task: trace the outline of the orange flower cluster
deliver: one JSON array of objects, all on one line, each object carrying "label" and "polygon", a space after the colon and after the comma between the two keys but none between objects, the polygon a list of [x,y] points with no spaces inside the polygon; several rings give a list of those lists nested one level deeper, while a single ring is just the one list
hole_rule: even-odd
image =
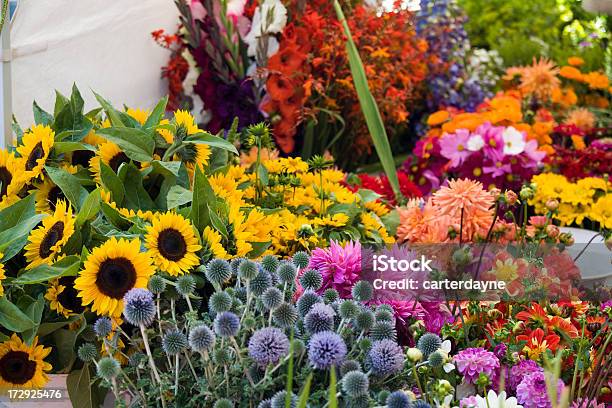
[{"label": "orange flower cluster", "polygon": [[[346,39],[329,1],[316,0],[308,3],[301,12],[296,5],[289,8],[294,18],[282,34],[279,53],[269,59],[267,87],[268,97],[262,107],[271,117],[279,147],[285,152],[293,151],[296,128],[306,116],[316,117],[321,110],[338,114],[344,119],[346,126],[339,149],[349,149],[358,155],[368,154],[371,150],[371,143],[354,86],[346,49]],[[347,16],[348,23],[362,58],[371,90],[379,106],[384,121],[391,131],[405,123],[409,115],[408,107],[420,96],[420,85],[425,77],[427,68],[424,54],[427,48],[426,42],[416,37],[412,12],[405,10],[377,15],[375,10],[361,5],[353,8]]]}]

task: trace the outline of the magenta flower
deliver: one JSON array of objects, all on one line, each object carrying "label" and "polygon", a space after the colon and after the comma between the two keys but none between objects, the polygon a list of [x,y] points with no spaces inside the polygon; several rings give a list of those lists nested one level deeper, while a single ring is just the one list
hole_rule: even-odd
[{"label": "magenta flower", "polygon": [[537,141],[533,140],[529,140],[525,146],[524,153],[533,163],[534,168],[542,161],[546,155],[545,151],[538,150],[538,146]]},{"label": "magenta flower", "polygon": [[464,377],[465,381],[472,384],[475,384],[481,374],[486,374],[492,383],[495,384],[498,371],[500,367],[500,363],[497,357],[493,353],[481,348],[467,348],[458,353],[454,358],[457,369]]},{"label": "magenta flower", "polygon": [[511,393],[515,392],[517,387],[522,381],[526,376],[538,372],[543,372],[543,370],[535,361],[531,360],[521,360],[515,365],[511,367],[508,377],[508,388]]},{"label": "magenta flower", "polygon": [[487,122],[477,128],[475,132],[483,136],[484,140],[484,145],[483,149],[486,156],[490,156],[498,152],[503,154],[503,149],[504,145],[503,136],[504,127],[498,127],[492,126],[490,122]]},{"label": "magenta flower", "polygon": [[471,153],[467,147],[468,140],[470,136],[469,130],[465,129],[458,129],[454,134],[445,134],[439,141],[441,155],[450,160],[450,167],[457,167],[461,165],[465,159],[467,159]]},{"label": "magenta flower", "polygon": [[[521,382],[517,387],[516,392],[516,396],[519,402],[526,408],[551,408],[552,406],[548,395],[545,377],[544,373],[539,371],[525,376]],[[557,386],[557,397],[560,397],[564,387],[563,381],[559,379]]]},{"label": "magenta flower", "polygon": [[333,288],[337,290],[342,298],[350,298],[352,286],[360,279],[361,267],[361,246],[359,242],[347,242],[344,247],[331,239],[329,248],[317,248],[312,252],[308,267],[310,269],[315,269],[320,272],[323,278],[323,282],[319,291],[322,292],[329,288]]}]

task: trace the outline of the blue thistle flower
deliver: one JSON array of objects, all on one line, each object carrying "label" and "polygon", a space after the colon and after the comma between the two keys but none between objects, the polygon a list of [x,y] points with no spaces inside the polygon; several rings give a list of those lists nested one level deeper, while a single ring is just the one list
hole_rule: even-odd
[{"label": "blue thistle flower", "polygon": [[374,341],[368,355],[368,360],[371,365],[372,371],[375,375],[384,376],[396,373],[400,371],[404,364],[404,355],[401,347],[395,341],[384,339],[386,340]]},{"label": "blue thistle flower", "polygon": [[342,338],[337,333],[330,331],[325,331],[314,334],[311,338],[308,345],[308,355],[310,363],[317,369],[328,369],[333,365],[337,365],[341,364],[345,357],[347,352],[346,344]]},{"label": "blue thistle flower", "polygon": [[342,378],[342,388],[346,394],[350,397],[356,397],[364,395],[368,393],[369,386],[369,382],[368,378],[364,373],[360,371],[355,370],[347,372]]},{"label": "blue thistle flower", "polygon": [[162,339],[162,347],[165,353],[169,355],[174,355],[178,354],[182,351],[187,347],[188,343],[186,336],[179,330],[173,329],[165,334]]},{"label": "blue thistle flower", "polygon": [[410,399],[403,391],[395,391],[388,396],[386,401],[387,405],[387,408],[412,408],[411,404]]},{"label": "blue thistle flower", "polygon": [[231,312],[222,312],[217,315],[213,323],[214,329],[216,334],[222,337],[234,337],[238,333],[240,326],[240,320],[237,315]]},{"label": "blue thistle flower", "polygon": [[149,290],[140,288],[133,288],[126,293],[123,299],[124,305],[123,315],[129,323],[135,326],[143,325],[145,327],[149,326],[154,321],[156,314],[156,307],[153,295]]},{"label": "blue thistle flower", "polygon": [[328,331],[334,329],[334,318],[336,314],[332,307],[323,303],[318,303],[314,305],[306,315],[304,319],[304,326],[307,331],[312,334],[324,331]]},{"label": "blue thistle flower", "polygon": [[204,325],[200,325],[191,329],[188,340],[190,346],[194,351],[199,352],[203,352],[209,350],[214,344],[216,337],[214,333],[208,326]]},{"label": "blue thistle flower", "polygon": [[112,321],[107,317],[99,317],[94,324],[94,330],[98,337],[104,338],[106,337],[111,333],[112,329]]},{"label": "blue thistle flower", "polygon": [[275,364],[288,354],[289,348],[289,341],[287,337],[280,329],[269,327],[258,330],[254,333],[249,341],[248,348],[249,356],[258,364],[262,366],[270,364]]}]

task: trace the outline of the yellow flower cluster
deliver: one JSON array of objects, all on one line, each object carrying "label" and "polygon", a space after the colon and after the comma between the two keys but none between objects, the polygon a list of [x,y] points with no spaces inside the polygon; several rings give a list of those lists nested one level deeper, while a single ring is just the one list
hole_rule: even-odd
[{"label": "yellow flower cluster", "polygon": [[[612,228],[612,183],[608,182],[601,178],[589,177],[581,179],[574,183],[568,180],[565,176],[551,173],[543,173],[533,177],[531,181],[537,185],[535,196],[528,203],[534,206],[537,213],[544,214],[553,209],[553,217],[563,225],[582,224],[586,219],[599,223],[600,227],[608,229]],[[556,205],[558,201],[558,208],[555,209]]]}]

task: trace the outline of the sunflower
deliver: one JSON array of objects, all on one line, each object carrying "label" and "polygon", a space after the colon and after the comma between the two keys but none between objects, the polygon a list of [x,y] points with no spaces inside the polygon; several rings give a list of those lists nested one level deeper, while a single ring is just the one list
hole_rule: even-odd
[{"label": "sunflower", "polygon": [[88,305],[93,303],[92,311],[100,315],[119,316],[123,310],[123,297],[131,288],[146,288],[149,278],[155,271],[149,254],[140,252],[141,244],[140,239],[129,240],[112,237],[102,245],[92,250],[84,264],[84,268],[76,280],[74,286],[79,292],[78,296],[82,298],[82,305]]},{"label": "sunflower", "polygon": [[37,177],[43,173],[43,169],[54,143],[54,132],[49,126],[35,125],[28,132],[24,133],[21,146],[17,147],[17,151],[23,159],[26,173],[33,178]]},{"label": "sunflower", "polygon": [[1,209],[13,203],[19,199],[17,195],[25,183],[23,176],[23,168],[22,159],[15,157],[13,153],[9,153],[6,149],[0,149],[0,209]]},{"label": "sunflower", "polygon": [[222,238],[221,234],[213,229],[209,226],[206,226],[202,234],[203,241],[204,245],[204,251],[208,253],[213,257],[223,259],[229,259],[230,257],[221,242]]},{"label": "sunflower", "polygon": [[45,348],[41,345],[37,345],[38,341],[38,336],[34,339],[31,346],[26,345],[14,332],[10,339],[0,344],[0,389],[31,388],[41,388],[45,386],[49,380],[46,372],[51,370],[52,366],[43,360],[51,353],[51,348]]},{"label": "sunflower", "polygon": [[[121,165],[121,164],[130,162],[130,158],[123,152],[119,146],[112,142],[106,142],[101,144],[95,156],[90,161],[90,171],[94,173],[94,179],[97,183],[101,183],[101,172],[100,161],[107,165],[116,173]],[[137,167],[141,167],[139,162],[135,162]]]},{"label": "sunflower", "polygon": [[177,276],[188,271],[192,267],[200,263],[196,252],[203,248],[199,245],[198,240],[191,223],[178,214],[171,212],[167,212],[154,218],[151,226],[147,227],[146,246],[154,260],[157,267],[173,276]]},{"label": "sunflower", "polygon": [[145,125],[144,124],[149,116],[149,112],[146,110],[141,109],[127,108],[126,113],[135,120],[141,125]]},{"label": "sunflower", "polygon": [[72,216],[72,209],[65,201],[61,200],[57,202],[54,214],[42,220],[43,225],[32,231],[28,239],[29,243],[25,247],[26,252],[25,256],[29,264],[27,270],[43,264],[52,264],[56,259],[56,255],[60,253],[61,248],[68,240],[74,231],[74,220]]},{"label": "sunflower", "polygon": [[78,293],[74,286],[76,276],[64,276],[50,281],[50,285],[44,297],[50,302],[50,309],[55,311],[66,318],[83,313],[86,308],[82,306],[81,299],[77,297]]},{"label": "sunflower", "polygon": [[[70,153],[70,163],[75,166],[80,165],[86,169],[89,165],[90,161],[95,155],[94,151],[85,149],[86,150],[76,150]],[[94,130],[91,130],[85,137],[82,141],[84,143],[96,147],[106,142],[105,138],[96,134]]]},{"label": "sunflower", "polygon": [[[178,150],[174,156],[174,160],[179,160],[185,163],[190,174],[192,178],[196,165],[202,169],[207,165],[211,154],[211,150],[209,146],[205,144],[189,142],[185,142],[182,147]],[[174,122],[176,126],[174,133],[167,129],[158,129],[158,132],[168,144],[172,144],[178,140],[182,140],[187,136],[193,135],[197,133],[204,132],[197,125],[194,118],[189,112],[182,110],[177,110],[174,114]],[[164,125],[170,123],[166,120],[162,120],[159,124]]]},{"label": "sunflower", "polygon": [[[2,281],[6,278],[4,266],[2,262],[0,262],[0,297],[4,295],[4,289],[2,285]],[[0,261],[3,257],[3,255],[1,252],[0,255]]]},{"label": "sunflower", "polygon": [[[36,208],[39,213],[49,213],[54,211],[59,200],[67,200],[61,188],[54,183],[50,178],[45,178],[42,183],[39,183],[36,187]],[[68,165],[63,168],[70,174],[74,174],[78,171],[77,167]]]}]

